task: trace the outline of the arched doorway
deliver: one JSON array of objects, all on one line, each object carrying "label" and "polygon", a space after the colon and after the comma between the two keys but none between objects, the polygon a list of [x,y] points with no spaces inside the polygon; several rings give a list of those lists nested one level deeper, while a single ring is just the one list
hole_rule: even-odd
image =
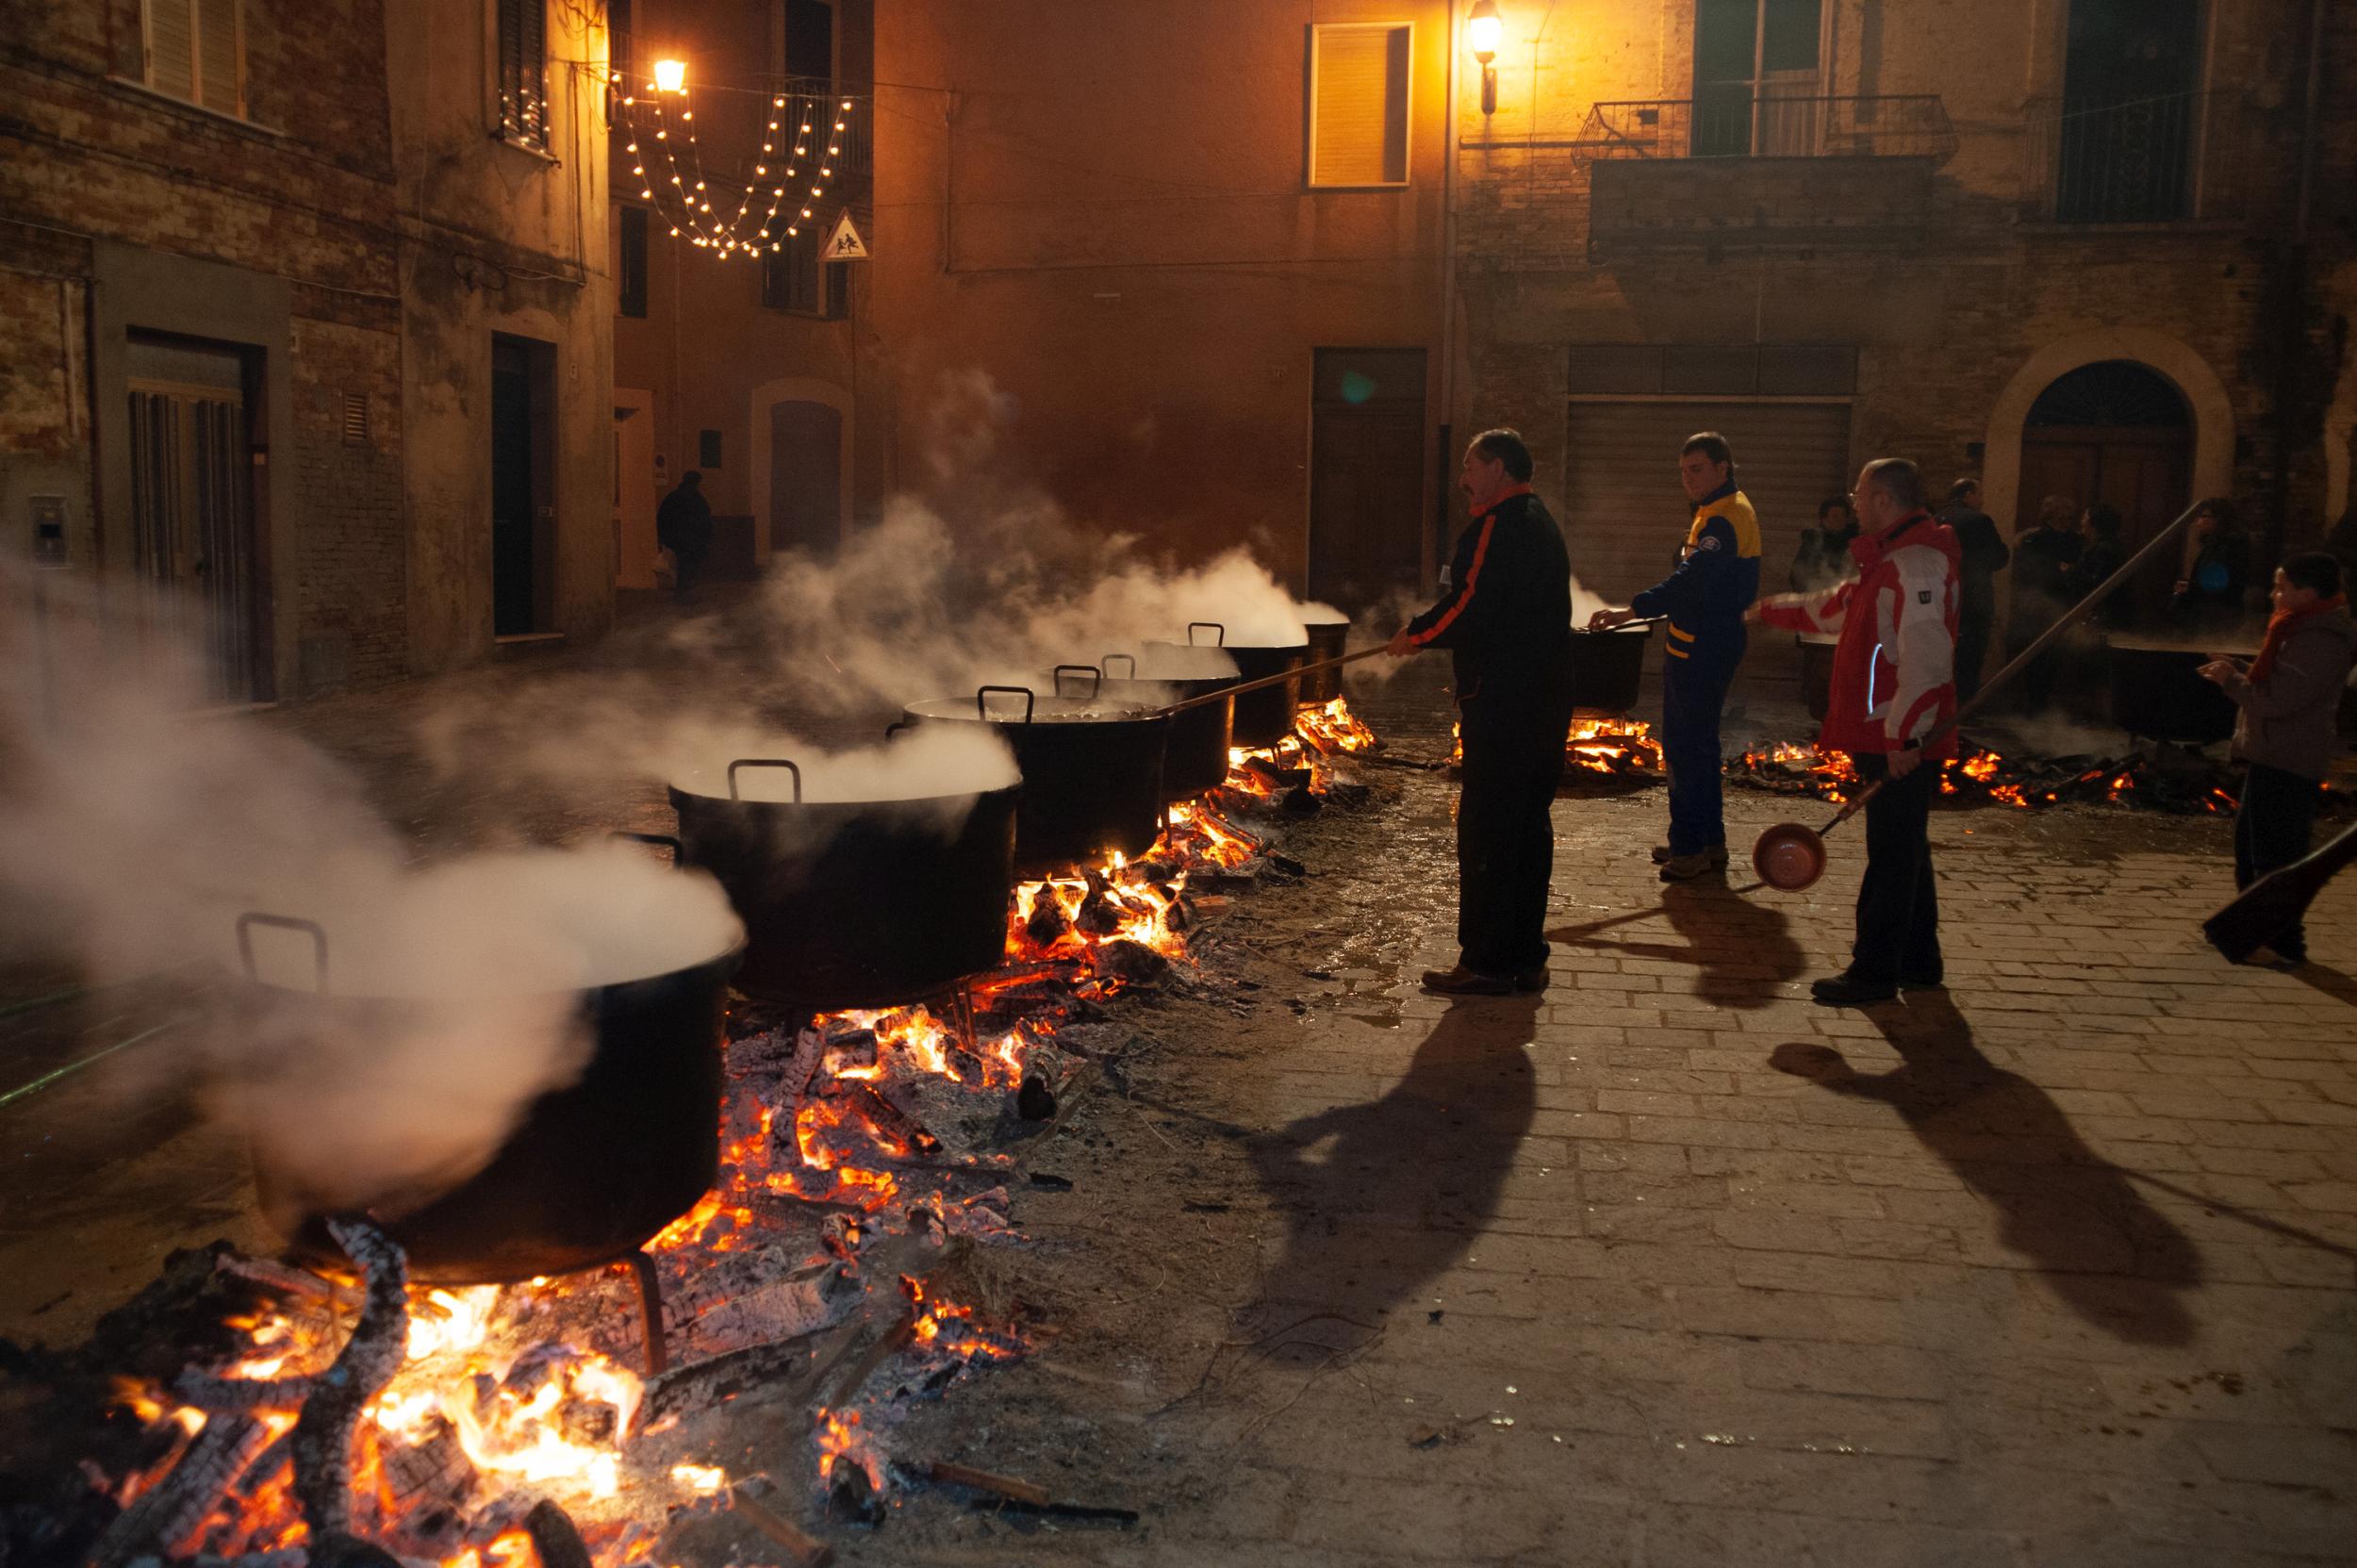
[{"label": "arched doorway", "polygon": [[751,449],[751,503],[764,511],[755,539],[756,558],[765,563],[778,551],[799,551],[824,555],[835,551],[849,525],[854,412],[850,393],[830,383],[811,378],[783,378],[754,388],[750,399]]},{"label": "arched doorway", "polygon": [[842,477],[839,456],[844,422],[841,411],[825,404],[798,400],[778,402],[769,407],[769,550],[797,551],[819,554],[831,553],[839,541]]},{"label": "arched doorway", "polygon": [[[2194,441],[2194,416],[2175,385],[2149,366],[2124,358],[2085,364],[2056,378],[2037,395],[2023,420],[2019,492],[2015,514],[2019,527],[2030,526],[2046,496],[2062,496],[2080,510],[2101,503],[2116,507],[2124,520],[2123,542],[2132,552],[2173,520],[2189,503]],[[2137,610],[2151,611],[2166,593],[2175,573],[2163,569],[2131,587]]]}]

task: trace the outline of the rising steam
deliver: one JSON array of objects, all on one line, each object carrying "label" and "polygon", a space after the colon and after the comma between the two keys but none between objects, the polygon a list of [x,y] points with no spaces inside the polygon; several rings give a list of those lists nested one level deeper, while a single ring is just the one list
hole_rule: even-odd
[{"label": "rising steam", "polygon": [[[93,983],[176,969],[219,978],[213,1008],[191,1025],[210,1104],[322,1202],[402,1207],[460,1180],[486,1163],[534,1097],[571,1081],[586,1057],[576,996],[582,989],[713,959],[736,941],[737,924],[716,884],[614,849],[479,856],[420,871],[351,774],[302,742],[243,714],[204,714],[199,660],[156,626],[136,626],[46,580],[47,612],[8,616],[0,649],[0,950],[71,959]],[[265,926],[252,933],[257,984],[239,977],[238,923],[250,911],[313,922],[325,933],[326,973],[320,975],[310,935]],[[0,577],[12,605],[28,605],[31,582]],[[388,1006],[354,1007],[352,997],[398,998]]]}]

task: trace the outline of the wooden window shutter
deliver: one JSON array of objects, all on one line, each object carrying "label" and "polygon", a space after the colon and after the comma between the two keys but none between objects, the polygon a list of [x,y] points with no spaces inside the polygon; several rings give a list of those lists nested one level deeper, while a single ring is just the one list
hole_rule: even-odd
[{"label": "wooden window shutter", "polygon": [[507,139],[536,147],[546,143],[546,0],[497,0],[501,129]]},{"label": "wooden window shutter", "polygon": [[1405,184],[1408,178],[1409,74],[1410,26],[1405,24],[1316,25],[1312,30],[1310,182],[1313,186],[1374,186]]},{"label": "wooden window shutter", "polygon": [[161,92],[186,100],[193,100],[196,89],[195,67],[195,0],[145,0],[145,46],[147,85]]},{"label": "wooden window shutter", "polygon": [[243,111],[243,53],[241,34],[240,0],[196,0],[199,81],[203,107],[224,114],[240,115]]}]

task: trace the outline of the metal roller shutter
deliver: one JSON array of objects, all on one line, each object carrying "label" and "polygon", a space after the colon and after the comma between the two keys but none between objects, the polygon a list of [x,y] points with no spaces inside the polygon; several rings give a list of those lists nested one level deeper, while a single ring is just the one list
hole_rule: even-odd
[{"label": "metal roller shutter", "polygon": [[[1675,473],[1679,447],[1694,432],[1716,429],[1734,450],[1738,484],[1756,507],[1762,534],[1762,592],[1782,592],[1802,529],[1813,525],[1819,502],[1850,487],[1849,407],[1844,404],[1685,402],[1572,403],[1560,507],[1574,573],[1594,593],[1618,603],[1658,580],[1673,566],[1689,513]],[[1757,635],[1738,688],[1795,681],[1798,661],[1782,637]]]}]

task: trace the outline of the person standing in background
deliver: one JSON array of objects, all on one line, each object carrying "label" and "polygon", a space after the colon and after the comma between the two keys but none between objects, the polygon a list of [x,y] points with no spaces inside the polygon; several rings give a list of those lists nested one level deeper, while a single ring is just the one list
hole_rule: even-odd
[{"label": "person standing in background", "polygon": [[[2085,544],[2073,526],[2079,509],[2068,498],[2050,495],[2041,503],[2036,525],[2017,537],[2012,556],[2013,586],[2008,645],[2016,656],[2052,625],[2074,602],[2068,576]],[[2059,658],[2057,650],[2051,648],[2029,666],[2022,675],[2022,711],[2036,714],[2052,704]]]},{"label": "person standing in background", "polygon": [[1968,476],[1955,481],[1949,491],[1947,505],[1936,518],[1954,534],[1961,553],[1960,609],[1955,649],[1954,677],[1959,705],[1972,701],[1980,687],[1996,611],[1994,574],[2009,566],[2011,553],[1992,520],[1982,509],[1982,490],[1979,479]]},{"label": "person standing in background", "polygon": [[1669,773],[1670,841],[1652,851],[1663,882],[1688,881],[1726,866],[1720,725],[1727,691],[1747,645],[1746,613],[1759,596],[1760,539],[1756,517],[1747,497],[1736,487],[1730,447],[1719,433],[1703,431],[1686,440],[1678,460],[1680,481],[1693,512],[1680,563],[1668,578],[1635,597],[1627,610],[1602,609],[1590,619],[1589,630],[1606,630],[1634,619],[1665,618],[1668,635],[1663,668],[1663,752]]},{"label": "person standing in background", "polygon": [[711,549],[715,529],[712,508],[701,491],[701,471],[684,471],[678,486],[661,503],[657,512],[656,528],[658,545],[672,552],[675,563],[675,596],[682,601],[687,600]]},{"label": "person standing in background", "polygon": [[2186,630],[2205,632],[2233,629],[2245,620],[2250,549],[2234,503],[2225,496],[2203,500],[2192,525],[2196,542],[2195,555],[2184,576],[2178,581],[2167,612],[2171,621]]},{"label": "person standing in background", "polygon": [[1787,578],[1793,591],[1809,592],[1832,586],[1854,569],[1848,547],[1859,533],[1858,524],[1847,495],[1827,497],[1819,504],[1817,525],[1804,529]]},{"label": "person standing in background", "polygon": [[[2066,584],[2072,603],[2082,601],[2124,566],[2128,554],[2122,541],[2123,520],[2117,507],[2101,502],[2088,509],[2084,520],[2085,535],[2081,554],[2066,571]],[[2121,595],[2116,595],[2107,604],[2091,613],[2089,625],[2123,627],[2131,613]]]},{"label": "person standing in background", "polygon": [[[2260,652],[2247,669],[2227,658],[2202,666],[2200,675],[2216,683],[2239,706],[2233,750],[2249,764],[2234,825],[2235,883],[2237,889],[2307,856],[2321,784],[2338,745],[2335,718],[2357,645],[2338,561],[2328,553],[2311,552],[2292,555],[2276,570],[2270,598],[2273,610]],[[2275,934],[2252,962],[2294,968],[2307,962],[2306,939],[2300,921]]]}]

